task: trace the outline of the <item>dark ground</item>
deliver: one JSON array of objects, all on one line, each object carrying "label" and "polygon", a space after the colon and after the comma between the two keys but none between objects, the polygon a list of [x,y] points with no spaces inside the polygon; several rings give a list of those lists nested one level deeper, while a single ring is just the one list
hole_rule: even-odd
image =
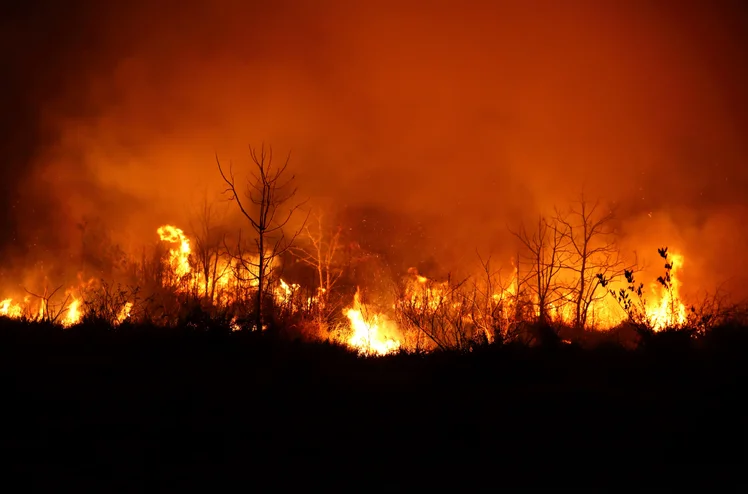
[{"label": "dark ground", "polygon": [[4,466],[22,477],[24,487],[78,488],[81,484],[108,492],[112,488],[185,490],[200,480],[252,487],[267,482],[279,490],[290,485],[305,487],[314,479],[352,491],[366,490],[380,480],[394,488],[408,481],[420,486],[444,487],[451,481],[478,483],[484,487],[526,485],[652,486],[656,478],[671,485],[691,482],[697,476],[735,474],[746,465],[748,342],[742,329],[724,330],[698,342],[664,341],[645,350],[627,351],[614,347],[585,350],[568,344],[559,348],[487,347],[466,355],[442,354],[363,360],[335,346],[280,342],[248,335],[156,330],[57,330],[0,320],[0,378],[4,392],[2,408]]}]

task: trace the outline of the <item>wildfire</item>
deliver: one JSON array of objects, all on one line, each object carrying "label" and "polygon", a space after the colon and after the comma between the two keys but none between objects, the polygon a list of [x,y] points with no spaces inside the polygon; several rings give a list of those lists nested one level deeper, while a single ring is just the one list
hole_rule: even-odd
[{"label": "wildfire", "polygon": [[7,298],[7,299],[0,301],[0,316],[4,316],[12,318],[18,318],[22,317],[23,312],[23,308],[19,303],[14,303],[11,298]]},{"label": "wildfire", "polygon": [[411,277],[410,282],[406,285],[405,296],[406,300],[415,307],[420,308],[426,308],[432,310],[436,310],[447,298],[447,294],[449,287],[447,282],[439,283],[419,274],[415,268],[411,268],[407,271]]},{"label": "wildfire", "polygon": [[[168,257],[164,262],[168,274],[172,276],[173,284],[178,293],[193,294],[225,306],[237,301],[242,295],[258,287],[258,274],[259,256],[243,252],[238,260],[223,252],[210,253],[211,262],[201,261],[205,264],[209,264],[208,269],[200,265],[191,247],[190,238],[178,227],[171,225],[162,225],[157,231],[160,241],[177,245],[169,250]],[[284,304],[290,301],[298,289],[298,285],[290,285],[279,279],[279,285],[271,290],[278,304]],[[278,267],[278,258],[272,258],[272,262],[266,268],[271,269]],[[266,260],[271,257],[270,252],[266,252]]]},{"label": "wildfire", "polygon": [[127,302],[119,313],[117,317],[117,322],[121,324],[123,322],[127,319],[131,317],[131,310],[133,306],[133,302]]},{"label": "wildfire", "polygon": [[[604,289],[600,289],[600,298],[591,301],[588,313],[588,321],[591,327],[601,330],[607,330],[616,327],[625,321],[627,316],[614,298],[605,293]],[[573,315],[567,320],[572,321]]]},{"label": "wildfire", "polygon": [[284,305],[293,303],[294,299],[294,295],[301,286],[297,284],[292,284],[290,285],[280,278],[278,287],[274,290],[274,294],[276,301],[279,305]]},{"label": "wildfire", "polygon": [[80,322],[82,317],[82,313],[80,309],[80,300],[74,298],[70,303],[67,309],[67,311],[62,323],[63,326],[68,327],[72,326]]},{"label": "wildfire", "polygon": [[[677,274],[684,264],[684,255],[669,253],[666,257],[669,268],[666,277],[650,284],[650,293],[644,302],[643,312],[648,323],[655,332],[670,327],[682,327],[687,321],[687,311],[680,294],[681,282]],[[589,303],[587,311],[587,326],[600,330],[611,329],[626,321],[628,316],[616,299],[610,295],[605,287],[599,286]],[[517,297],[518,280],[516,266],[508,287],[492,295],[495,304],[503,303],[506,308],[513,306],[518,298],[525,298],[533,307],[535,317],[539,316],[538,295],[524,293]],[[575,304],[571,297],[560,295],[557,301],[548,304],[548,317],[556,322],[572,325],[575,320]],[[613,283],[620,289],[621,283]]]},{"label": "wildfire", "polygon": [[397,327],[382,314],[365,315],[366,309],[361,303],[359,290],[356,291],[352,307],[344,309],[344,313],[348,319],[353,333],[347,341],[348,345],[358,350],[361,355],[386,355],[398,351],[401,345],[400,341],[392,336],[397,333]]},{"label": "wildfire", "polygon": [[[457,328],[465,339],[484,335],[489,342],[500,332],[505,332],[517,322],[539,315],[537,295],[527,288],[528,280],[520,279],[518,266],[513,262],[513,272],[506,284],[491,280],[483,287],[478,279],[470,286],[448,281],[440,282],[419,274],[415,268],[409,268],[403,291],[393,302],[394,318],[373,310],[362,303],[361,292],[357,289],[351,305],[343,310],[350,333],[342,340],[362,355],[387,355],[406,347],[424,349],[432,348],[436,339],[449,337],[437,333],[449,327]],[[211,306],[228,307],[235,302],[249,301],[258,289],[257,257],[247,253],[232,257],[224,252],[216,252],[210,260],[210,270],[201,265],[201,253],[193,252],[191,238],[181,229],[172,225],[163,225],[156,230],[161,242],[172,244],[161,260],[166,275],[161,282],[171,292],[210,301]],[[8,297],[0,300],[0,316],[18,319],[53,321],[67,328],[79,323],[87,309],[86,288],[101,288],[92,279],[84,283],[79,273],[79,283],[66,289],[63,303],[47,295],[26,296],[23,300]],[[652,330],[659,331],[671,327],[681,327],[687,323],[687,310],[680,297],[681,282],[679,276],[684,263],[684,255],[669,253],[664,248],[660,254],[666,259],[666,275],[650,286],[650,293],[641,308]],[[265,290],[278,307],[293,315],[321,309],[325,293],[322,288],[307,292],[299,285],[270,275]],[[625,322],[627,315],[605,286],[600,286],[587,305],[585,327],[608,329]],[[547,315],[554,322],[573,325],[578,307],[567,284],[563,281],[557,284],[568,292],[554,293],[553,300],[547,304]],[[107,319],[115,325],[133,318],[134,299],[119,299],[110,306]],[[240,330],[239,314],[234,313],[230,323],[232,330]],[[271,269],[278,267],[274,258]]]},{"label": "wildfire", "polygon": [[165,225],[158,228],[157,232],[161,240],[165,242],[179,244],[178,248],[170,250],[168,262],[172,268],[175,275],[180,278],[190,273],[191,269],[189,258],[191,253],[190,242],[181,229],[170,225]]},{"label": "wildfire", "polygon": [[[213,269],[209,271],[207,279],[204,273],[194,268],[195,261],[189,239],[181,229],[171,225],[165,225],[158,228],[157,233],[163,242],[177,244],[177,248],[170,249],[166,265],[176,276],[179,283],[176,291],[183,293],[197,293],[200,297],[211,298],[225,306],[238,299],[240,292],[250,289],[256,289],[258,284],[257,267],[259,256],[243,255],[244,260],[232,265],[231,258],[217,257]],[[277,304],[292,309],[296,309],[295,295],[301,287],[297,284],[289,284],[280,278],[276,287],[271,290]],[[277,266],[277,259],[273,259],[273,263],[268,267],[272,268]]]},{"label": "wildfire", "polygon": [[655,331],[659,331],[671,327],[681,327],[687,322],[687,313],[686,308],[680,298],[680,289],[681,283],[675,274],[683,267],[684,261],[684,256],[679,254],[674,254],[670,253],[667,258],[671,267],[665,284],[651,283],[650,288],[653,296],[653,300],[660,300],[647,308],[646,313],[649,321]]}]

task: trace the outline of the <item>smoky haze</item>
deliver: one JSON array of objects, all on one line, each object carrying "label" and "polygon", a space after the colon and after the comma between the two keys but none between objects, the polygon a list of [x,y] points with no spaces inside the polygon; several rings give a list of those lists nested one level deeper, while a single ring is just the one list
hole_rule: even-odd
[{"label": "smoky haze", "polygon": [[742,248],[745,243],[748,107],[745,33],[748,22],[739,2],[676,2],[438,1],[422,2],[272,1],[140,1],[113,3],[91,2],[59,7],[53,3],[19,7],[3,24],[3,50],[13,69],[6,82],[4,216],[6,249],[17,259],[72,248],[78,241],[80,217],[100,216],[124,246],[153,241],[158,224],[187,224],[192,209],[204,196],[217,197],[222,189],[214,154],[240,171],[249,167],[248,145],[271,144],[279,157],[290,151],[301,197],[317,205],[345,210],[352,233],[406,265],[433,262],[447,269],[474,260],[476,247],[507,261],[516,249],[506,228],[568,202],[580,193],[618,204],[624,247],[656,263],[656,247],[667,245],[686,254],[684,277],[706,287],[725,280],[738,287],[748,279]]}]

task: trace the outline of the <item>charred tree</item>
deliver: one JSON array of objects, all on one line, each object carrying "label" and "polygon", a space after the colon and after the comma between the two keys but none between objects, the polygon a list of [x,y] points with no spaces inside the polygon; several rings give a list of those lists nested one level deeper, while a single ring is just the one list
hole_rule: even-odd
[{"label": "charred tree", "polygon": [[226,235],[224,228],[221,224],[221,218],[217,215],[213,204],[205,198],[190,227],[194,244],[193,254],[196,267],[202,278],[199,282],[200,286],[195,287],[199,294],[213,305],[216,301],[216,291],[219,281],[230,271],[230,263],[221,261],[226,254],[224,248]]},{"label": "charred tree", "polygon": [[241,245],[241,234],[235,252],[230,254],[243,271],[253,276],[257,284],[255,300],[255,325],[258,332],[264,328],[265,295],[268,288],[273,264],[282,255],[290,249],[294,241],[301,231],[301,227],[290,236],[286,236],[284,229],[296,211],[304,203],[289,204],[296,195],[297,189],[293,185],[295,176],[286,179],[286,172],[290,158],[290,153],[281,166],[274,166],[272,147],[265,148],[264,143],[259,151],[249,146],[250,156],[254,166],[244,194],[240,195],[231,163],[227,174],[224,170],[217,155],[216,160],[220,174],[227,187],[224,192],[236,203],[240,211],[249,223],[254,234],[256,257],[247,255]]},{"label": "charred tree", "polygon": [[502,280],[501,269],[495,270],[491,269],[491,256],[484,260],[478,252],[478,257],[482,272],[482,279],[473,281],[473,306],[474,312],[472,318],[476,325],[480,327],[489,341],[504,340],[510,333],[510,327],[516,323],[518,310],[518,302],[515,287],[516,280],[511,277],[508,281]]},{"label": "charred tree", "polygon": [[320,212],[313,215],[315,227],[311,228],[307,222],[303,230],[307,245],[292,246],[292,253],[301,261],[315,269],[318,277],[317,310],[318,322],[322,322],[329,313],[329,303],[331,291],[343,274],[343,265],[337,261],[341,250],[341,245],[340,241],[342,230],[340,225],[331,228],[324,225],[324,217]]},{"label": "charred tree", "polygon": [[570,301],[573,305],[574,313],[574,325],[577,329],[586,327],[591,309],[596,302],[606,297],[607,291],[602,288],[600,275],[609,282],[614,281],[623,275],[625,270],[634,268],[625,264],[620,255],[620,250],[616,242],[614,229],[615,211],[611,209],[604,210],[598,201],[590,205],[582,195],[566,214],[557,213],[557,222],[563,226],[563,231],[571,258],[567,268],[571,273]]},{"label": "charred tree", "polygon": [[525,252],[520,254],[518,258],[518,265],[524,264],[527,266],[524,277],[518,280],[518,286],[522,285],[527,287],[529,292],[535,296],[537,305],[537,320],[541,326],[548,326],[550,321],[548,309],[564,299],[564,288],[560,282],[559,275],[567,266],[569,258],[568,239],[564,233],[563,228],[556,217],[550,221],[544,217],[539,216],[536,231],[528,232],[523,223],[518,231],[511,232],[523,245]]}]

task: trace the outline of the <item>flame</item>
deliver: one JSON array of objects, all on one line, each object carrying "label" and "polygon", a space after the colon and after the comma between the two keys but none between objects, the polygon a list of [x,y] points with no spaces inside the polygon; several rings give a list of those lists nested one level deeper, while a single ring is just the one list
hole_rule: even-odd
[{"label": "flame", "polygon": [[[670,253],[667,261],[671,264],[670,275],[670,291],[658,282],[650,283],[650,295],[645,302],[645,314],[649,323],[654,331],[660,331],[668,327],[681,327],[687,323],[687,309],[680,296],[681,282],[677,275],[684,263],[684,255]],[[614,298],[608,295],[604,288],[600,287],[594,298],[589,305],[587,313],[587,326],[599,330],[607,330],[615,327],[626,321],[628,316]],[[575,305],[572,300],[562,299],[549,305],[548,310],[551,321],[572,325],[575,320]],[[498,293],[494,293],[492,297],[496,304],[503,303],[509,308],[514,304],[517,298],[517,268],[515,267],[511,281],[507,288]],[[539,311],[537,295],[525,296],[534,306],[534,315],[539,317]]]},{"label": "flame", "polygon": [[63,320],[62,325],[65,327],[69,327],[79,323],[82,317],[82,313],[80,309],[80,300],[73,298],[73,299],[68,306],[67,311]]},{"label": "flame", "polygon": [[411,276],[410,281],[406,284],[405,291],[405,301],[409,302],[414,307],[420,309],[426,308],[432,310],[438,309],[441,304],[447,300],[447,295],[449,288],[449,282],[440,283],[419,274],[415,268],[411,268],[407,271]]},{"label": "flame", "polygon": [[[212,267],[208,275],[195,267],[191,258],[193,254],[189,238],[181,229],[171,225],[163,225],[156,231],[163,242],[177,244],[176,248],[170,249],[168,257],[165,263],[169,273],[173,275],[172,282],[178,293],[193,294],[217,304],[227,306],[241,299],[242,294],[257,288],[259,283],[258,270],[259,256],[247,253],[242,253],[242,260],[237,260],[225,253],[221,253],[216,260],[216,266]],[[279,280],[280,286],[273,289],[276,300],[279,304],[285,303],[298,288],[298,285],[288,285],[285,281]],[[269,271],[277,267],[279,262],[277,257],[273,257],[268,267]],[[266,251],[266,260],[271,257],[271,251]]]},{"label": "flame", "polygon": [[667,328],[672,327],[676,328],[681,327],[687,322],[687,315],[686,308],[680,298],[680,289],[681,283],[676,274],[683,266],[684,262],[684,256],[679,254],[668,253],[668,261],[672,267],[670,270],[670,289],[656,283],[652,283],[650,287],[654,300],[660,300],[647,308],[646,313],[652,327],[656,331],[660,331]]},{"label": "flame", "polygon": [[191,251],[189,240],[181,229],[171,225],[165,225],[158,228],[157,232],[161,240],[165,242],[179,244],[178,248],[170,250],[168,262],[177,277],[181,278],[191,272],[191,267],[189,262],[189,258]]},{"label": "flame", "polygon": [[[45,299],[40,299],[38,307],[34,312],[29,306],[29,298],[27,297],[23,303],[15,303],[11,297],[0,301],[0,316],[3,316],[15,319],[20,319],[29,314],[31,320],[43,320],[53,317]],[[76,297],[71,296],[65,307],[62,307],[61,315],[64,314],[59,323],[64,327],[69,327],[79,323],[83,315],[81,308],[82,300]],[[36,313],[35,317],[30,315]]]},{"label": "flame", "polygon": [[[414,309],[426,315],[448,310],[468,327],[473,327],[492,341],[494,336],[525,316],[539,315],[537,296],[522,287],[517,264],[512,260],[513,271],[508,283],[496,292],[484,290],[480,301],[448,282],[439,282],[422,275],[414,268],[409,269],[403,293],[393,301],[392,307],[398,317],[405,308]],[[256,272],[257,256],[246,255],[241,261],[224,253],[216,254],[211,272],[200,268],[197,254],[192,251],[191,239],[183,230],[173,225],[162,225],[156,231],[161,241],[171,245],[163,261],[167,275],[161,283],[174,292],[209,299],[211,305],[228,308],[232,303],[247,301],[258,288]],[[405,347],[414,347],[407,322],[388,318],[384,313],[369,313],[361,301],[361,292],[357,289],[351,305],[343,310],[351,334],[344,339],[345,343],[364,355],[387,355]],[[31,320],[47,320],[58,317],[57,322],[64,327],[73,326],[82,320],[85,310],[81,290],[91,286],[94,281],[82,282],[80,273],[78,286],[71,286],[66,292],[65,306],[44,297],[18,299],[10,297],[0,300],[0,316],[19,319],[25,317]],[[684,264],[684,255],[670,253],[666,259],[670,266],[668,285],[651,283],[644,311],[653,329],[657,332],[669,327],[683,327],[687,321],[687,311],[680,294],[681,288],[680,272]],[[265,288],[278,306],[295,313],[310,309],[323,300],[324,289],[319,288],[299,298],[303,286],[279,279]],[[602,287],[588,307],[586,327],[604,330],[620,325],[627,317],[617,301]],[[558,323],[573,324],[576,310],[572,297],[567,294],[556,298],[547,308],[551,319]],[[113,324],[119,324],[131,318],[134,303],[121,301]],[[240,326],[235,313],[230,323],[232,330],[238,330]],[[276,267],[279,260],[275,259],[271,268]]]},{"label": "flame", "polygon": [[275,300],[278,305],[289,305],[294,301],[294,297],[295,293],[299,290],[300,286],[299,284],[292,284],[290,285],[280,278],[279,284],[274,291]]},{"label": "flame", "polygon": [[23,309],[21,305],[13,302],[12,298],[8,298],[0,301],[0,316],[5,316],[11,318],[18,318],[22,317],[23,313]]},{"label": "flame", "polygon": [[605,289],[601,289],[600,298],[593,300],[590,304],[588,311],[588,323],[590,327],[602,330],[606,330],[614,328],[627,320],[627,316],[616,300],[605,292]]},{"label": "flame", "polygon": [[123,307],[119,313],[117,317],[117,322],[120,324],[124,322],[127,319],[131,317],[131,311],[133,306],[133,302],[127,302]]},{"label": "flame", "polygon": [[399,340],[390,336],[397,332],[397,327],[382,314],[376,313],[368,317],[364,317],[365,309],[361,303],[359,290],[357,289],[352,306],[343,310],[348,320],[353,333],[346,343],[363,355],[387,355],[398,351],[401,345]]},{"label": "flame", "polygon": [[237,320],[237,316],[233,316],[230,322],[230,327],[232,331],[239,331],[242,329],[240,325],[238,324]]}]

